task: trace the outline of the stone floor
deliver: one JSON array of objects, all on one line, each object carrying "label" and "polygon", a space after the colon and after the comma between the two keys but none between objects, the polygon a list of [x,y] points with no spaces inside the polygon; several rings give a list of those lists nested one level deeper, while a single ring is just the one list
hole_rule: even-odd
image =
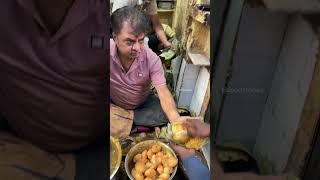
[{"label": "stone floor", "polygon": [[218,180],[287,180],[287,177],[285,176],[261,176],[251,173],[224,173],[218,161],[215,160],[213,163],[214,177],[211,179]]}]

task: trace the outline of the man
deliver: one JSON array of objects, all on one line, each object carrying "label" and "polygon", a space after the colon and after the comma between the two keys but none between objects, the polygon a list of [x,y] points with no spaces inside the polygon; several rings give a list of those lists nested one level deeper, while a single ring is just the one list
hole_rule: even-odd
[{"label": "man", "polygon": [[[174,99],[171,94],[166,85],[166,81],[164,76],[164,72],[161,61],[157,55],[148,48],[144,47],[143,40],[149,29],[148,22],[148,18],[140,11],[133,7],[125,6],[115,11],[111,16],[111,23],[113,30],[113,39],[110,39],[110,97],[112,102],[116,105],[124,109],[134,111],[133,120],[135,125],[152,126],[158,126],[166,124],[169,120],[170,122],[181,121],[192,118],[190,117],[181,117],[177,111]],[[111,117],[111,133],[116,136],[118,131],[114,130],[120,127],[114,123],[118,123]],[[151,83],[155,88],[159,98],[155,97],[151,92],[150,87]],[[128,120],[125,124],[131,127],[132,121]],[[127,131],[125,135],[130,134]],[[111,114],[114,114],[111,110]]]},{"label": "man", "polygon": [[105,134],[106,103],[107,99],[106,79],[107,65],[105,58],[108,52],[107,30],[106,23],[108,5],[106,1],[94,0],[35,0],[31,1],[15,0],[3,0],[0,9],[0,68],[0,121],[4,124],[0,131],[0,179],[75,179],[89,179],[89,174],[91,179],[103,179],[106,173],[105,160],[106,150],[97,145],[92,148],[83,148],[96,141]]},{"label": "man", "polygon": [[[146,13],[149,17],[151,21],[152,27],[152,28],[154,32],[148,36],[152,39],[148,39],[150,40],[155,41],[160,41],[165,49],[166,48],[172,47],[172,45],[168,40],[166,35],[164,31],[159,18],[157,14],[157,4],[156,0],[113,0],[112,12],[122,7],[127,6],[135,7]],[[150,42],[147,44],[151,45],[156,42]],[[156,48],[152,50],[156,51]]]}]

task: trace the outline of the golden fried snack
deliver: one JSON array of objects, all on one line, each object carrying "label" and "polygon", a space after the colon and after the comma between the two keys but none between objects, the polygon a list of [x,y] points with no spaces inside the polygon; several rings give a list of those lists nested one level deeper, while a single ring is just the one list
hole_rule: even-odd
[{"label": "golden fried snack", "polygon": [[173,140],[177,142],[178,143],[182,144],[186,143],[189,139],[189,135],[188,134],[187,129],[184,125],[183,122],[176,122],[172,124],[172,136]]},{"label": "golden fried snack", "polygon": [[141,174],[145,172],[146,168],[145,165],[146,164],[140,161],[138,161],[137,163],[136,161],[135,168],[136,172],[141,173]]},{"label": "golden fried snack", "polygon": [[194,138],[190,138],[185,144],[186,147],[190,149],[194,149],[199,150],[202,146],[204,143],[204,139],[199,137],[192,137]]},{"label": "golden fried snack", "polygon": [[168,163],[167,162],[168,166],[173,168],[174,167],[177,165],[178,161],[175,157],[170,157],[170,159],[169,157],[167,161]]},{"label": "golden fried snack", "polygon": [[140,160],[141,160],[142,156],[141,154],[138,154],[134,156],[133,161],[136,162]]},{"label": "golden fried snack", "polygon": [[161,146],[158,144],[156,144],[152,146],[151,149],[153,153],[157,153],[161,151]]},{"label": "golden fried snack", "polygon": [[163,170],[164,173],[171,174],[173,170],[172,167],[166,166],[165,166]]},{"label": "golden fried snack", "polygon": [[156,169],[150,168],[146,170],[144,174],[145,176],[150,178],[154,178],[157,174],[155,170]]},{"label": "golden fried snack", "polygon": [[148,159],[152,159],[151,158],[153,155],[154,154],[150,148],[147,152],[147,155]]},{"label": "golden fried snack", "polygon": [[159,174],[163,173],[163,169],[164,171],[163,166],[164,165],[160,165],[157,167],[157,171]]},{"label": "golden fried snack", "polygon": [[147,153],[149,151],[145,150],[142,152],[142,158],[146,158],[147,159],[148,158]]},{"label": "golden fried snack", "polygon": [[134,164],[134,168],[130,171],[135,180],[141,180],[139,179],[147,180],[151,180],[149,179],[156,180],[154,179],[161,180],[167,180],[169,179],[171,174],[178,163],[178,159],[171,154],[171,152],[163,150],[160,144],[154,144],[149,148],[144,150],[143,152],[138,154],[134,156],[133,160]]},{"label": "golden fried snack", "polygon": [[166,180],[170,178],[170,175],[166,173],[163,173],[159,175],[159,178],[163,180]]},{"label": "golden fried snack", "polygon": [[171,139],[175,142],[188,148],[191,149],[199,150],[205,143],[205,139],[204,138],[196,137],[190,137],[188,134],[187,128],[185,124],[182,122],[175,122],[171,124],[171,128],[168,128],[169,134],[172,134]]},{"label": "golden fried snack", "polygon": [[136,179],[134,180],[144,180],[144,175],[143,174],[138,172],[133,168],[131,172],[133,177]]}]

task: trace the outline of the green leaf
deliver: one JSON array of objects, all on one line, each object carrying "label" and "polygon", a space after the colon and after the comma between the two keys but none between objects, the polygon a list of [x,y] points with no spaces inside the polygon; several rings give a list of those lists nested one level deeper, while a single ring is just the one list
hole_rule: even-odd
[{"label": "green leaf", "polygon": [[164,52],[159,55],[161,57],[165,59],[163,60],[171,60],[175,55],[176,53],[172,50],[170,49]]}]

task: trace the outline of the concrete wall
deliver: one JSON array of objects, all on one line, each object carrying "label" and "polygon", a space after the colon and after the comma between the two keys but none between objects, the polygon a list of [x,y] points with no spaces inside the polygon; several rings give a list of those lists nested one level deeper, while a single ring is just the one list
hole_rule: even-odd
[{"label": "concrete wall", "polygon": [[[229,141],[236,141],[241,143],[252,149],[256,141],[257,131],[260,126],[261,118],[265,103],[271,84],[279,53],[287,22],[287,16],[283,14],[271,12],[262,8],[253,8],[246,4],[243,9],[236,41],[234,45],[233,60],[232,68],[230,69],[231,79],[229,83],[229,89],[223,90],[226,94],[218,130],[217,139],[218,143],[223,143]],[[217,61],[224,61],[227,59],[217,59]]]},{"label": "concrete wall", "polygon": [[296,133],[306,96],[308,92],[310,82],[313,74],[318,48],[318,40],[311,27],[307,22],[300,17],[291,17],[289,21],[289,25],[282,48],[277,67],[272,84],[272,87],[263,112],[262,120],[258,134],[255,150],[258,153],[265,155],[274,162],[274,167],[276,172],[281,172],[285,168],[292,146]]}]

